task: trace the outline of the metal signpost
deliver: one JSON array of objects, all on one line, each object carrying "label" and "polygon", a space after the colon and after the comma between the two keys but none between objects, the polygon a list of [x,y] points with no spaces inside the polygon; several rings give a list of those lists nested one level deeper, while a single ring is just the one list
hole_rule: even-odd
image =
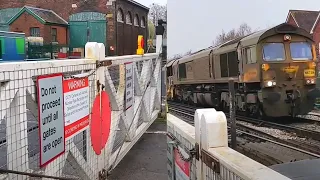
[{"label": "metal signpost", "polygon": [[50,75],[38,76],[37,81],[38,102],[39,120],[39,131],[40,139],[39,137],[40,145],[40,167],[44,166],[52,161],[60,155],[64,153],[65,149],[65,134],[64,129],[63,94],[63,78],[62,74],[54,74]]},{"label": "metal signpost", "polygon": [[236,125],[235,108],[235,96],[234,81],[233,79],[229,79],[229,91],[230,111],[231,130],[231,147],[234,149],[236,149]]}]

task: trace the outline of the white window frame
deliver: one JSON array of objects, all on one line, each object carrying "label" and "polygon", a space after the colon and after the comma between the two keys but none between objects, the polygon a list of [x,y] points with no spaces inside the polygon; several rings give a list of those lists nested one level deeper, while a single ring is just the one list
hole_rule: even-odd
[{"label": "white window frame", "polygon": [[130,11],[128,11],[125,18],[126,24],[131,25],[132,25],[132,16]]},{"label": "white window frame", "polygon": [[117,11],[117,22],[124,23],[124,16],[123,18],[124,15],[122,9],[119,8]]},{"label": "white window frame", "polygon": [[257,63],[256,47],[257,46],[249,46],[251,47],[246,47],[245,50],[246,63],[249,64],[253,64]]}]

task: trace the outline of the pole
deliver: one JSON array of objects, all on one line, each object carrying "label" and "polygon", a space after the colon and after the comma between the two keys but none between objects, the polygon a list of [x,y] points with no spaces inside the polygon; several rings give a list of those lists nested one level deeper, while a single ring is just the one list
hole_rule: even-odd
[{"label": "pole", "polygon": [[[163,74],[164,75],[162,70],[164,58],[163,53],[164,52],[163,49],[164,49],[163,36],[165,31],[165,27],[162,25],[165,23],[162,19],[158,20],[158,23],[156,27],[156,43],[157,43],[156,47],[156,51],[157,53],[161,53],[161,71],[161,77],[160,75],[161,86],[162,86],[160,91],[161,99],[161,114],[163,114],[163,112],[165,112],[165,106],[163,96],[163,86],[165,89],[165,78],[163,78]],[[167,113],[164,113],[165,114]]]},{"label": "pole", "polygon": [[234,83],[234,79],[229,79],[229,92],[230,112],[231,130],[231,148],[236,149],[237,144],[236,141],[236,125],[235,108],[235,94]]}]

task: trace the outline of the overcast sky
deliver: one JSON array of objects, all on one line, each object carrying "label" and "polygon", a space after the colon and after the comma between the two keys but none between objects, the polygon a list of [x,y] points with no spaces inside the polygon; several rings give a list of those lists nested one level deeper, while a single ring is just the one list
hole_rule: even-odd
[{"label": "overcast sky", "polygon": [[[212,42],[215,38],[223,29],[227,31],[233,28],[237,28],[240,24],[245,22],[252,27],[253,30],[258,29],[262,29],[276,25],[284,22],[286,18],[289,9],[320,10],[320,5],[319,0],[237,0],[168,0],[168,24],[167,28],[168,34],[168,56],[171,57],[175,54],[185,53],[189,50],[195,51],[212,45]],[[136,0],[139,2],[147,6],[153,3],[166,4],[166,0]]]}]

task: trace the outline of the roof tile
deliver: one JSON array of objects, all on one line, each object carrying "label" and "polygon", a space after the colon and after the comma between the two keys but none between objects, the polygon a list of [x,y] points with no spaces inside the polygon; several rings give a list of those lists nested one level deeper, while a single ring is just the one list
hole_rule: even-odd
[{"label": "roof tile", "polygon": [[319,14],[319,11],[315,11],[297,10],[290,10],[291,13],[294,18],[300,27],[304,29],[309,32],[311,31],[314,24]]},{"label": "roof tile", "polygon": [[44,9],[32,7],[26,6],[26,8],[27,8],[42,19],[48,23],[50,23],[66,25],[68,24],[64,19],[55,13],[51,10]]}]

